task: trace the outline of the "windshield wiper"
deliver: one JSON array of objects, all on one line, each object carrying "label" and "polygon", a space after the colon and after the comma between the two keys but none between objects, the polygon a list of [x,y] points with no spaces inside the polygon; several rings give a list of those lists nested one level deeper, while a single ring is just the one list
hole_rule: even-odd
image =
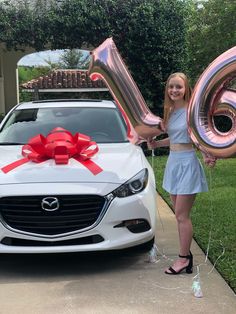
[{"label": "windshield wiper", "polygon": [[0,142],[0,145],[25,145],[25,143],[9,142]]}]

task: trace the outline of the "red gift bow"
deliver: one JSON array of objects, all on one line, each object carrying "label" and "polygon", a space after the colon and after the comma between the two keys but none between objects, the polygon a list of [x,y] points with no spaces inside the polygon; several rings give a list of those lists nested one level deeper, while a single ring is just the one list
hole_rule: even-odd
[{"label": "red gift bow", "polygon": [[98,147],[96,142],[92,141],[90,137],[83,134],[77,133],[73,136],[70,132],[62,128],[58,127],[53,129],[47,136],[46,138],[40,134],[30,139],[28,143],[22,147],[22,154],[25,158],[20,159],[0,169],[5,173],[7,173],[12,170],[19,166],[31,161],[38,163],[44,162],[49,159],[54,159],[56,164],[68,164],[69,159],[73,158],[84,165],[88,169],[95,175],[103,171],[99,166],[90,159],[93,156],[98,152]]}]

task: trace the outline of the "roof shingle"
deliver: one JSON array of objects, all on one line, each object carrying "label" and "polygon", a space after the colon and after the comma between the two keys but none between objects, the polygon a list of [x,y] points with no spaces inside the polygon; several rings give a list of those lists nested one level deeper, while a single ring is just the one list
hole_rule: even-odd
[{"label": "roof shingle", "polygon": [[101,80],[92,81],[88,75],[88,71],[82,70],[74,70],[62,69],[60,70],[54,70],[47,75],[32,80],[22,84],[21,85],[22,88],[27,90],[32,89],[64,89],[97,88],[106,88],[105,83]]}]

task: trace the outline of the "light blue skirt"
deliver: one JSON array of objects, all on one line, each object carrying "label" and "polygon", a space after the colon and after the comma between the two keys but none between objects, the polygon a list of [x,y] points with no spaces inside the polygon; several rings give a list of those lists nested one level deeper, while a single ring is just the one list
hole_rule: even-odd
[{"label": "light blue skirt", "polygon": [[208,187],[204,171],[202,166],[194,150],[189,150],[187,151],[170,151],[170,153],[166,165],[163,182],[163,188],[169,193],[174,195],[191,194],[195,194],[201,192],[208,192]]}]

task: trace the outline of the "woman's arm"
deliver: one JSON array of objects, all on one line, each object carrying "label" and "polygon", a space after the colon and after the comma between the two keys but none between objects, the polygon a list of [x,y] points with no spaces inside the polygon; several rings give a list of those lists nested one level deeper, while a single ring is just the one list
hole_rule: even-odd
[{"label": "woman's arm", "polygon": [[148,147],[149,149],[153,149],[162,147],[166,147],[170,146],[170,142],[169,137],[161,140],[153,140],[147,141]]},{"label": "woman's arm", "polygon": [[139,136],[147,140],[148,142],[148,140],[160,135],[164,132],[163,131],[160,127],[156,127],[145,125],[137,125],[135,128],[135,130]]}]

